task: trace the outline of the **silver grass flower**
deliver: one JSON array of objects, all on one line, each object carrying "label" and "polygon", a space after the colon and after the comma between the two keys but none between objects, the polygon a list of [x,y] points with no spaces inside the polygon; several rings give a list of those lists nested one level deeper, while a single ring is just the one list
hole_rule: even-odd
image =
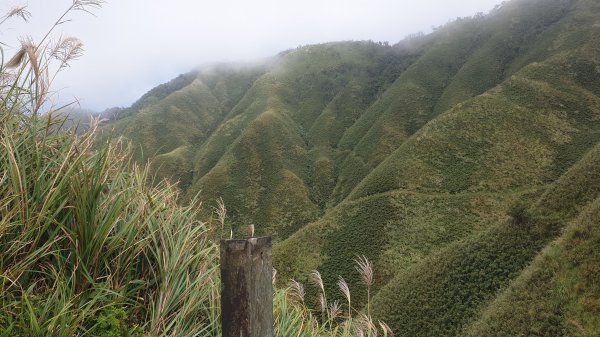
[{"label": "silver grass flower", "polygon": [[339,303],[340,302],[336,300],[335,302],[331,304],[328,310],[329,310],[329,314],[330,320],[334,320],[340,315],[341,311],[341,307]]},{"label": "silver grass flower", "polygon": [[320,289],[323,294],[325,292],[324,285],[320,272],[316,270],[314,270],[310,275],[310,280],[314,285]]},{"label": "silver grass flower", "polygon": [[74,37],[66,37],[60,39],[50,51],[50,56],[56,59],[60,62],[59,68],[63,68],[68,66],[69,61],[73,60],[79,57],[83,54],[83,43],[78,39]]},{"label": "silver grass flower", "polygon": [[74,10],[78,10],[83,11],[89,13],[93,15],[91,12],[92,9],[96,9],[100,8],[105,1],[103,0],[73,0],[73,4],[72,7]]},{"label": "silver grass flower", "polygon": [[289,292],[302,302],[300,303],[304,303],[305,294],[305,290],[303,284],[293,279],[290,279],[290,286],[291,292]]},{"label": "silver grass flower", "polygon": [[384,334],[384,337],[395,337],[395,335],[392,330],[385,322],[379,321],[379,324]]},{"label": "silver grass flower", "polygon": [[352,317],[351,316],[351,296],[349,287],[347,283],[343,278],[344,277],[339,276],[339,280],[338,280],[337,284],[340,290],[346,299],[348,303],[348,318]]},{"label": "silver grass flower", "polygon": [[356,264],[356,269],[359,273],[361,277],[363,284],[370,288],[373,284],[373,264],[364,256],[359,256],[354,260]]},{"label": "silver grass flower", "polygon": [[27,9],[27,5],[19,5],[21,6],[16,6],[10,9],[5,15],[0,18],[0,24],[9,19],[13,17],[19,17],[25,21],[26,22],[28,22],[32,15],[31,14]]}]

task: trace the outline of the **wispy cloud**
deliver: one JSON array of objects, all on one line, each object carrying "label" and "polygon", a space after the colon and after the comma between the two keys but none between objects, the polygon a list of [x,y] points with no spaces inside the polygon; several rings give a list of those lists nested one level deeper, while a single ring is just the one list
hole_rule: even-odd
[{"label": "wispy cloud", "polygon": [[[60,27],[64,35],[75,35],[83,41],[86,54],[57,79],[58,88],[63,88],[60,100],[70,100],[74,95],[86,106],[97,110],[116,105],[127,106],[149,89],[199,65],[212,62],[250,60],[271,56],[280,51],[302,45],[341,40],[365,40],[397,42],[407,35],[421,31],[425,32],[452,19],[490,10],[502,0],[451,0],[447,1],[425,0],[420,1],[396,0],[308,0],[300,1],[258,0],[254,1],[236,0],[212,1],[194,0],[149,1],[143,0],[110,0],[96,13],[97,17],[79,15]],[[44,31],[60,11],[70,4],[72,0],[29,0],[28,10],[33,14],[29,24],[10,22],[0,29],[0,41],[10,45],[18,36],[26,34],[34,36]],[[14,0],[6,6],[7,10],[19,4],[19,0]]]}]

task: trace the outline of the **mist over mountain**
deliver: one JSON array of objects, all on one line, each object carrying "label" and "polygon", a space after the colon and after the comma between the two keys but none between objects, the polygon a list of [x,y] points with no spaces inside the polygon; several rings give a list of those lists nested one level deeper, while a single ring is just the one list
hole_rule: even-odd
[{"label": "mist over mountain", "polygon": [[[178,182],[183,204],[196,197],[203,201],[205,215],[210,216],[215,200],[222,198],[228,210],[227,225],[237,234],[248,224],[256,224],[257,233],[272,235],[276,241],[274,259],[281,281],[294,278],[305,283],[311,270],[320,270],[327,285],[334,286],[339,274],[349,281],[356,302],[366,305],[366,296],[351,260],[362,254],[374,262],[376,272],[371,307],[376,317],[389,322],[397,336],[590,336],[600,334],[600,223],[600,3],[595,0],[512,0],[487,14],[456,20],[427,35],[415,35],[392,45],[370,41],[333,42],[287,50],[262,63],[217,65],[193,70],[149,91],[129,108],[106,111],[106,134],[120,135],[131,141],[136,161],[149,162],[156,177]],[[308,291],[307,303],[318,308],[314,292]]]}]

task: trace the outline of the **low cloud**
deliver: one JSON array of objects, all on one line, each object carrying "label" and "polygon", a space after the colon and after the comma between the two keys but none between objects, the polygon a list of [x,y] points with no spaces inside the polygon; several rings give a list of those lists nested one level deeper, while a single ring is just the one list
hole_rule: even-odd
[{"label": "low cloud", "polygon": [[[379,0],[311,0],[299,1],[263,0],[250,1],[234,0],[215,1],[183,0],[159,1],[135,0],[111,0],[95,12],[96,17],[77,13],[71,17],[72,21],[60,25],[55,33],[76,36],[84,42],[86,54],[57,78],[54,89],[60,89],[60,101],[70,101],[75,97],[81,101],[82,106],[97,110],[113,106],[127,106],[149,89],[197,66],[213,62],[253,60],[271,56],[280,51],[302,45],[341,40],[367,40],[397,42],[409,34],[430,31],[432,26],[438,26],[458,17],[470,16],[480,12],[489,12],[500,0],[405,1]],[[0,27],[0,41],[14,47],[17,37],[27,34],[39,39],[61,12],[71,4],[71,0],[29,0],[29,9],[33,16],[28,25],[10,21]],[[5,11],[21,2],[13,1],[6,7],[0,4],[0,10]]]}]

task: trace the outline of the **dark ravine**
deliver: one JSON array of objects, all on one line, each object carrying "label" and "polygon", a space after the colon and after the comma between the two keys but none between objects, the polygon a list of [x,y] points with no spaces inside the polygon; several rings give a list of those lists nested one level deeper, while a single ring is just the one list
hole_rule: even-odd
[{"label": "dark ravine", "polygon": [[[215,199],[222,197],[228,210],[228,225],[236,231],[253,222],[259,234],[270,233],[275,239],[273,260],[282,281],[292,277],[304,282],[312,269],[320,269],[331,294],[339,274],[348,281],[358,304],[366,299],[351,259],[363,254],[373,261],[376,269],[373,308],[376,315],[392,325],[398,336],[476,336],[511,331],[501,335],[590,336],[600,332],[600,322],[589,313],[599,309],[600,289],[587,279],[597,274],[600,253],[591,249],[600,232],[596,215],[600,188],[598,153],[600,130],[600,2],[593,0],[512,0],[484,16],[460,19],[427,35],[412,37],[393,45],[371,42],[337,42],[292,49],[260,64],[214,66],[192,72],[154,89],[106,127],[132,141],[137,161],[150,161],[157,177],[178,181],[185,201],[197,196],[204,201],[207,216]],[[514,313],[507,302],[529,292]],[[558,299],[559,284],[568,295]],[[553,298],[561,304],[560,310],[550,302]],[[536,277],[549,264],[548,274]],[[530,311],[541,310],[533,319]]]}]

